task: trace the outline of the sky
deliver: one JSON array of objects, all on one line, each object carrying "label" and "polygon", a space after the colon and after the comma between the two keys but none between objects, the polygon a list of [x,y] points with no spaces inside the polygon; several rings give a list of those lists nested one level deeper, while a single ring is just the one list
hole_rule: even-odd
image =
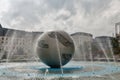
[{"label": "sky", "polygon": [[90,33],[94,35],[95,36],[112,36],[112,35],[114,32],[114,27],[115,23],[120,22],[120,0],[0,0],[0,22],[3,26],[4,27],[8,28],[24,30],[29,31],[44,31],[59,30],[63,30],[69,33],[82,32]]}]

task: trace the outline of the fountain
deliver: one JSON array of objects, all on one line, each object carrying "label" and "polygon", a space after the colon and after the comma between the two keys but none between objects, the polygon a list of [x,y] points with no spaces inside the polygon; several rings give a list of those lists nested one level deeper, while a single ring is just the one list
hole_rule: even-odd
[{"label": "fountain", "polygon": [[[100,40],[97,40],[98,47],[104,52],[104,54],[106,61],[95,61],[93,60],[92,51],[92,45],[89,43],[83,46],[88,46],[89,54],[90,58],[87,62],[87,59],[86,59],[82,61],[75,61],[72,57],[74,54],[74,47],[76,48],[73,43],[73,41],[69,35],[66,32],[62,31],[50,31],[52,32],[47,32],[45,33],[37,39],[35,45],[32,44],[32,45],[26,45],[28,48],[32,46],[33,45],[33,50],[34,49],[36,50],[34,51],[26,48],[24,49],[30,52],[33,52],[33,54],[28,54],[26,55],[31,55],[36,59],[30,61],[26,60],[26,62],[15,62],[11,61],[13,55],[14,57],[14,53],[13,53],[17,47],[15,46],[14,49],[8,50],[9,53],[7,57],[7,61],[5,63],[1,63],[0,70],[0,80],[51,80],[65,80],[63,79],[72,80],[119,80],[120,69],[120,65],[119,63],[115,61],[115,57],[113,55],[110,42],[109,40],[107,41],[110,49],[110,52],[113,57],[113,61],[114,60],[112,63],[109,59],[109,57],[106,53],[104,46]],[[5,44],[9,44],[12,42],[11,46],[13,46],[15,45],[13,45],[16,40],[16,37],[19,35],[15,32],[14,32],[11,39],[8,41],[11,41]],[[32,39],[30,35],[28,38],[28,40]],[[27,36],[22,36],[21,39],[25,38]],[[30,56],[26,56],[31,59]],[[0,57],[4,55],[3,54],[0,56]],[[4,48],[4,49],[5,50],[7,47]],[[21,45],[21,43],[18,44]],[[40,57],[40,61],[39,59]]]}]

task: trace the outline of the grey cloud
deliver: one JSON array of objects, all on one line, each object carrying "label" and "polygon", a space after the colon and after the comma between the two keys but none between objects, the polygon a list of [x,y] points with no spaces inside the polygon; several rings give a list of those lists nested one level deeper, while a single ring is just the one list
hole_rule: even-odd
[{"label": "grey cloud", "polygon": [[61,19],[65,20],[72,16],[76,14],[76,12],[74,0],[45,0],[46,2],[49,6],[50,7],[56,11],[56,15],[60,10],[65,9],[67,12],[68,10],[71,15],[67,16],[69,15],[62,15],[64,14],[58,15],[57,15],[55,20]]},{"label": "grey cloud", "polygon": [[[25,26],[29,28],[28,26],[34,26],[34,24],[40,23],[40,20],[42,20],[42,15],[43,15],[48,12],[46,12],[46,11],[49,11],[49,9],[47,9],[45,12],[45,7],[44,9],[43,3],[42,5],[36,5],[35,1],[34,1],[32,0],[16,0],[18,1],[14,0],[11,0],[11,6],[9,10],[8,9],[8,13],[4,14],[2,19],[7,22],[7,24],[11,25],[11,22],[17,20],[19,20],[20,24],[16,24],[19,25],[22,27],[23,26],[24,27]],[[41,2],[39,0],[35,0],[38,2]],[[22,18],[22,20],[20,19],[18,18]]]},{"label": "grey cloud", "polygon": [[66,1],[67,0],[45,0],[45,4],[46,3],[51,7],[57,10],[63,8]]},{"label": "grey cloud", "polygon": [[[83,9],[84,7],[85,14],[94,14],[94,13],[103,11],[104,10],[107,8],[109,8],[109,3],[110,5],[111,0],[80,0],[80,4],[82,7]],[[97,14],[98,14],[99,13],[97,13]]]}]

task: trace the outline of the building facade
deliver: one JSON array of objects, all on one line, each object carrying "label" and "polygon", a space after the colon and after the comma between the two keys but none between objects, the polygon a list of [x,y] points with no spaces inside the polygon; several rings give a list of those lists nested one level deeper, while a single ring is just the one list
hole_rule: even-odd
[{"label": "building facade", "polygon": [[34,53],[35,42],[43,32],[30,32],[18,30],[3,28],[2,27],[0,24],[0,59],[9,59],[7,60],[16,59],[33,59],[31,58],[35,59],[35,51]]},{"label": "building facade", "polygon": [[92,57],[92,49],[91,51],[92,47],[92,41],[93,39],[92,34],[82,32],[78,32],[70,35],[72,36],[75,46],[75,50],[74,59],[77,60],[82,60],[86,61],[87,59],[91,59]]},{"label": "building facade", "polygon": [[119,53],[119,49],[118,51],[119,47],[118,40],[116,38],[108,36],[99,36],[95,38],[93,42],[93,46],[92,51],[95,59],[100,58],[106,58],[104,59],[109,58],[114,58],[114,55]]}]

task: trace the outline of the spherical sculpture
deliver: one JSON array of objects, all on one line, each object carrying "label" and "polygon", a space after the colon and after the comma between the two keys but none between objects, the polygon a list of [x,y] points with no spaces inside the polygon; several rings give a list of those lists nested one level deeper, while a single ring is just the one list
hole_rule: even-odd
[{"label": "spherical sculpture", "polygon": [[49,32],[43,33],[38,41],[37,46],[37,53],[42,62],[51,67],[52,68],[59,68],[64,65],[68,63],[71,59],[74,53],[74,44],[72,39],[71,38],[66,32],[62,31],[53,31]]}]

